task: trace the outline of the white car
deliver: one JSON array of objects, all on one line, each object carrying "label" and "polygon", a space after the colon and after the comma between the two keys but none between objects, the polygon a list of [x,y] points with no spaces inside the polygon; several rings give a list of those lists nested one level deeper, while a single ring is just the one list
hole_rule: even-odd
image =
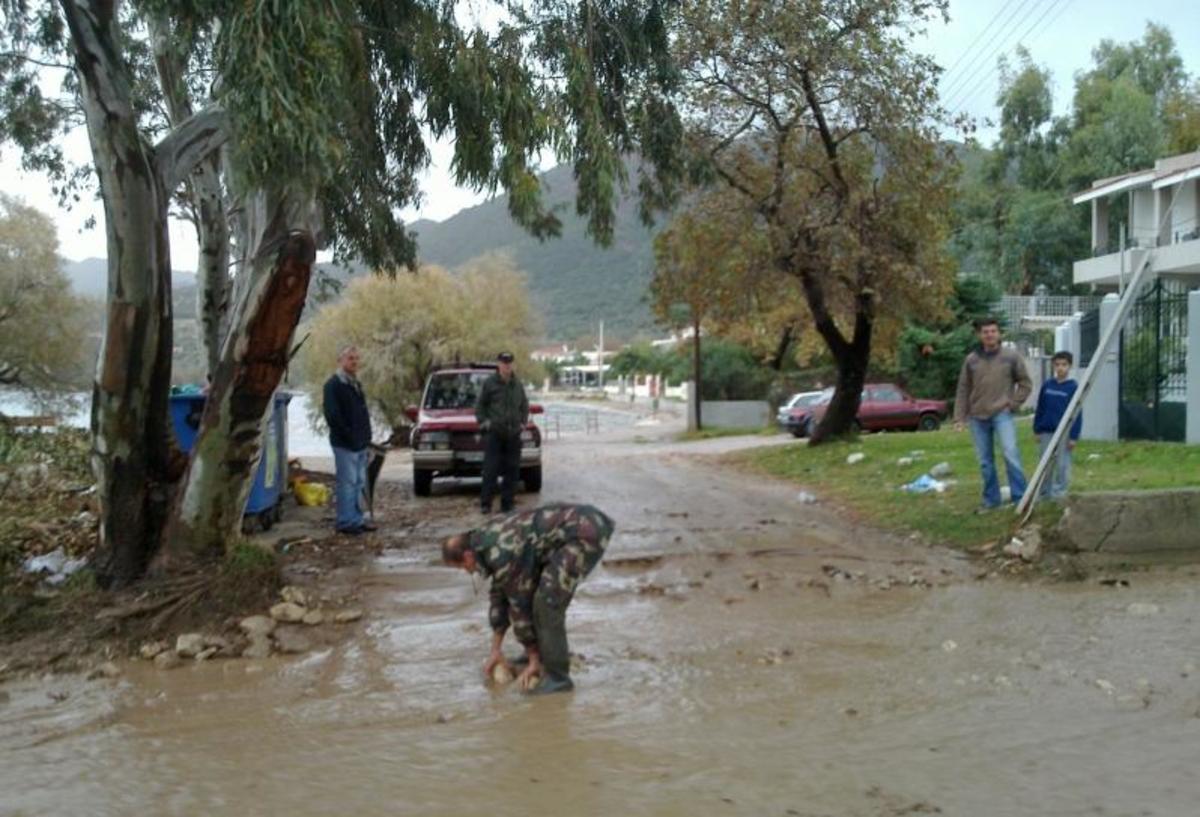
[{"label": "white car", "polygon": [[793,394],[779,409],[777,415],[777,424],[783,429],[799,436],[796,432],[804,428],[804,421],[807,417],[807,412],[803,411],[829,398],[832,392],[831,388],[820,391],[812,391]]}]

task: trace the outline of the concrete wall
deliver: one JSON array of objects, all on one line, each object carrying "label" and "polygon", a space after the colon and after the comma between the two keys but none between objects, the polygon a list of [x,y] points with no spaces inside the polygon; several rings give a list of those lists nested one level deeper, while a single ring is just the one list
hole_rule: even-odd
[{"label": "concrete wall", "polygon": [[1144,554],[1161,553],[1193,553],[1200,559],[1200,527],[1195,523],[1200,517],[1200,489],[1178,489],[1174,490],[1086,493],[1069,496],[1064,515],[1055,532],[1057,544],[1069,550],[1087,553]]},{"label": "concrete wall", "polygon": [[701,422],[704,427],[721,428],[762,428],[767,426],[769,419],[769,405],[767,401],[703,401],[701,407]]}]

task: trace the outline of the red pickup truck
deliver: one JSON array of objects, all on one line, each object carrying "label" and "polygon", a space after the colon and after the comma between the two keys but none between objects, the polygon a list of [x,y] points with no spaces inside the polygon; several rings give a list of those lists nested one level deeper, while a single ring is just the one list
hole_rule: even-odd
[{"label": "red pickup truck", "polygon": [[[896,384],[877,383],[864,385],[856,420],[858,428],[864,431],[895,430],[913,430],[932,431],[938,429],[947,416],[948,408],[946,401],[913,398]],[[810,432],[823,417],[829,405],[827,400],[811,408],[806,431]]]},{"label": "red pickup truck", "polygon": [[[413,462],[414,494],[420,497],[430,496],[435,477],[456,477],[479,476],[482,471],[484,441],[475,417],[476,401],[483,382],[496,371],[495,364],[470,364],[435,370],[427,379],[420,406],[410,406],[406,412],[415,424],[410,437]],[[540,429],[530,421],[522,433],[520,476],[526,490],[537,493],[542,488],[542,439]],[[543,413],[541,405],[530,405],[530,414]]]}]

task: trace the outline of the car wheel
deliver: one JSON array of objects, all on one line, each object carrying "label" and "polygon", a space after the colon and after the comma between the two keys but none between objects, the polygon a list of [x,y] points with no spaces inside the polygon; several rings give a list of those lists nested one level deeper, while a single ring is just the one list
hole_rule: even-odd
[{"label": "car wheel", "polygon": [[940,420],[935,414],[923,414],[919,419],[918,428],[922,431],[935,431],[939,429],[941,424]]},{"label": "car wheel", "polygon": [[851,428],[854,433],[859,434],[863,433],[864,429],[862,424],[857,418],[851,423]]},{"label": "car wheel", "polygon": [[521,470],[521,479],[527,492],[536,493],[541,492],[542,484],[542,467],[538,466]]},{"label": "car wheel", "polygon": [[431,495],[433,476],[431,471],[414,469],[413,476],[414,490],[414,494],[419,497],[427,497]]},{"label": "car wheel", "polygon": [[806,424],[801,424],[792,428],[791,431],[792,436],[796,438],[803,438],[806,434]]}]

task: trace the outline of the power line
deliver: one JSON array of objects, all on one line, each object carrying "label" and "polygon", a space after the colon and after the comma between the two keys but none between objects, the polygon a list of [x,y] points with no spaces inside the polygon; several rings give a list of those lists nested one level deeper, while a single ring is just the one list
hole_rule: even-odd
[{"label": "power line", "polygon": [[[975,76],[974,71],[981,57],[988,53],[987,49],[991,48],[998,38],[1007,37],[1010,32],[1016,30],[1033,11],[1032,9],[1026,12],[1024,17],[1019,20],[1015,26],[1009,27],[1013,21],[1031,0],[1021,0],[1020,4],[1014,8],[1008,17],[998,30],[989,38],[987,42],[968,62],[964,67],[960,75],[948,84],[943,95],[948,96],[961,88],[965,77],[967,82]],[[986,57],[982,65],[987,65]]]},{"label": "power line", "polygon": [[[1055,11],[1054,15],[1038,33],[1035,38],[1040,36],[1054,24],[1057,20],[1075,0],[1055,0],[1038,19],[1025,31],[1024,35],[1017,40],[1018,45],[1029,38],[1030,34],[1045,20],[1051,11]],[[993,72],[988,72],[973,86],[964,94],[960,95],[955,101],[960,101],[964,104],[950,107],[954,110],[961,110],[975,95],[991,78]],[[998,72],[998,67],[993,66],[993,70]]]},{"label": "power line", "polygon": [[[1005,54],[1014,43],[1019,44],[1024,37],[1018,36],[1009,42],[1007,46],[1002,43],[990,52],[985,60],[979,64],[967,79],[961,84],[956,92],[952,94],[954,102],[971,98],[979,84],[976,80],[983,71],[981,82],[987,82],[993,72],[998,71],[998,55]],[[1026,21],[1030,19],[1039,10],[1035,4],[1017,23],[1009,34],[1014,34],[1022,30]],[[1046,14],[1062,1],[1060,0],[1051,0],[1045,11],[1026,32],[1026,35],[1039,23],[1043,20]],[[956,109],[960,106],[951,104],[951,109]]]},{"label": "power line", "polygon": [[975,53],[974,48],[987,33],[1008,7],[1012,5],[1012,0],[1007,0],[980,32],[945,72],[943,76],[948,78],[963,61],[969,55]]}]

